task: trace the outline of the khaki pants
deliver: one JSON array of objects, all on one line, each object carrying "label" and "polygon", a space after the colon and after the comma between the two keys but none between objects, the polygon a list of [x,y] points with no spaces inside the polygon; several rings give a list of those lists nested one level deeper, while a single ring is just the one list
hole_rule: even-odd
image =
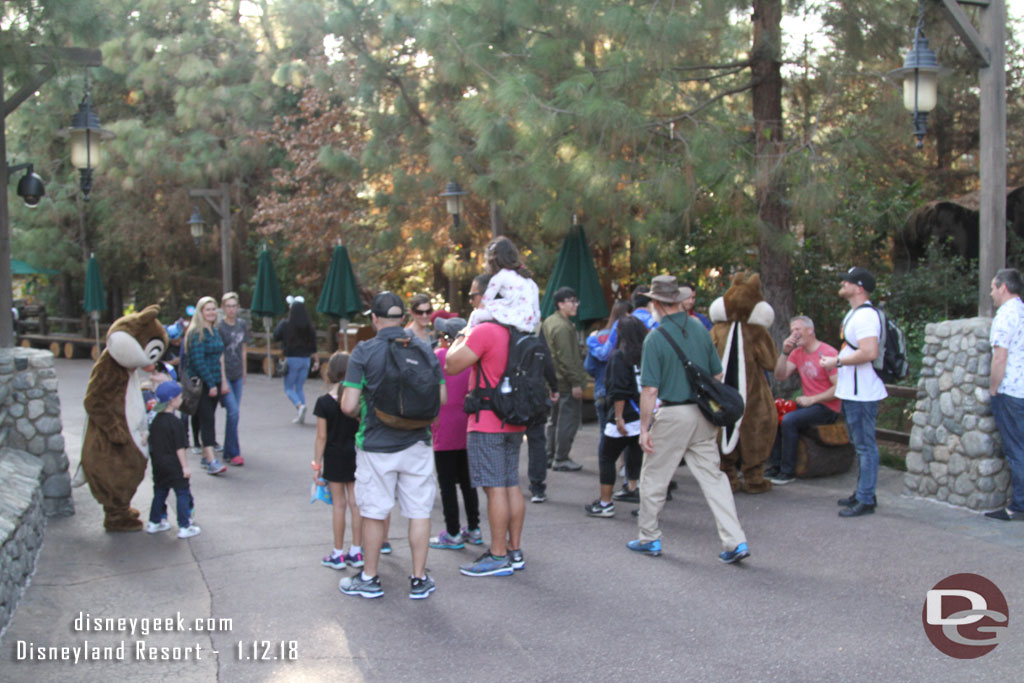
[{"label": "khaki pants", "polygon": [[668,485],[681,460],[685,455],[687,467],[697,481],[714,517],[724,550],[732,550],[746,539],[738,520],[732,493],[728,478],[720,469],[720,459],[716,441],[716,429],[703,415],[695,404],[675,406],[663,406],[657,411],[651,431],[655,452],[645,454],[639,482],[640,504],[638,517],[639,539],[645,542],[658,539],[662,536],[658,519],[666,500]]}]

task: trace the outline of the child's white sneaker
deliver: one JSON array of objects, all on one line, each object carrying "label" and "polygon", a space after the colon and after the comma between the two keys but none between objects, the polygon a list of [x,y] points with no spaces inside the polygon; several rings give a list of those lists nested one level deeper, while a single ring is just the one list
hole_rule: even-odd
[{"label": "child's white sneaker", "polygon": [[147,533],[153,534],[169,530],[171,525],[166,519],[162,519],[158,524],[151,521],[148,521],[145,529]]},{"label": "child's white sneaker", "polygon": [[180,539],[184,539],[199,535],[201,531],[200,527],[193,524],[191,526],[183,528],[179,528],[177,536]]}]

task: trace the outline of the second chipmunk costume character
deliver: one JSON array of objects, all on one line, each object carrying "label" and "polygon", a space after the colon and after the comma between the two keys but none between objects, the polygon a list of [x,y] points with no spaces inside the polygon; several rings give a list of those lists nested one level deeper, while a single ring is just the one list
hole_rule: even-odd
[{"label": "second chipmunk costume character", "polygon": [[[764,477],[764,463],[769,460],[778,420],[771,389],[765,371],[774,370],[777,353],[776,347],[768,331],[774,320],[774,310],[763,298],[759,274],[744,272],[734,276],[730,289],[712,303],[709,312],[712,323],[711,335],[722,361],[725,383],[734,387],[743,395],[746,407],[742,418],[733,426],[722,429],[720,434],[721,468],[728,475],[733,491],[743,490],[748,493],[762,493],[771,490],[771,482]],[[740,482],[739,470],[744,475]]]}]

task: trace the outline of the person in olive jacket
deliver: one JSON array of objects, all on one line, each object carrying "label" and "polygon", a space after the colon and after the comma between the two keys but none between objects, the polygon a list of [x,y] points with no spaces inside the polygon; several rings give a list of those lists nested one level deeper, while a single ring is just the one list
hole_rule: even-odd
[{"label": "person in olive jacket", "polygon": [[570,459],[569,454],[575,436],[581,422],[582,392],[588,376],[584,368],[583,359],[574,324],[569,319],[576,314],[579,304],[576,292],[570,287],[561,287],[552,295],[557,310],[542,323],[543,335],[551,353],[557,379],[559,397],[552,409],[546,430],[546,444],[548,461],[554,471],[578,471],[582,466]]}]

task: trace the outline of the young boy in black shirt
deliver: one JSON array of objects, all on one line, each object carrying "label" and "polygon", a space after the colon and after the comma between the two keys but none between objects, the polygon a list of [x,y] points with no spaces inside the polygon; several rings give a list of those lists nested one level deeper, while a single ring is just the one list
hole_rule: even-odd
[{"label": "young boy in black shirt", "polygon": [[175,490],[178,527],[178,538],[189,538],[200,533],[201,529],[192,523],[190,516],[192,501],[189,486],[190,471],[186,455],[187,437],[183,424],[173,413],[182,403],[182,388],[177,382],[168,381],[160,384],[156,389],[156,397],[159,402],[155,409],[157,413],[150,425],[148,442],[152,464],[154,491],[149,520],[145,530],[149,533],[157,533],[171,528],[169,522],[163,518],[166,500],[171,489]]}]

